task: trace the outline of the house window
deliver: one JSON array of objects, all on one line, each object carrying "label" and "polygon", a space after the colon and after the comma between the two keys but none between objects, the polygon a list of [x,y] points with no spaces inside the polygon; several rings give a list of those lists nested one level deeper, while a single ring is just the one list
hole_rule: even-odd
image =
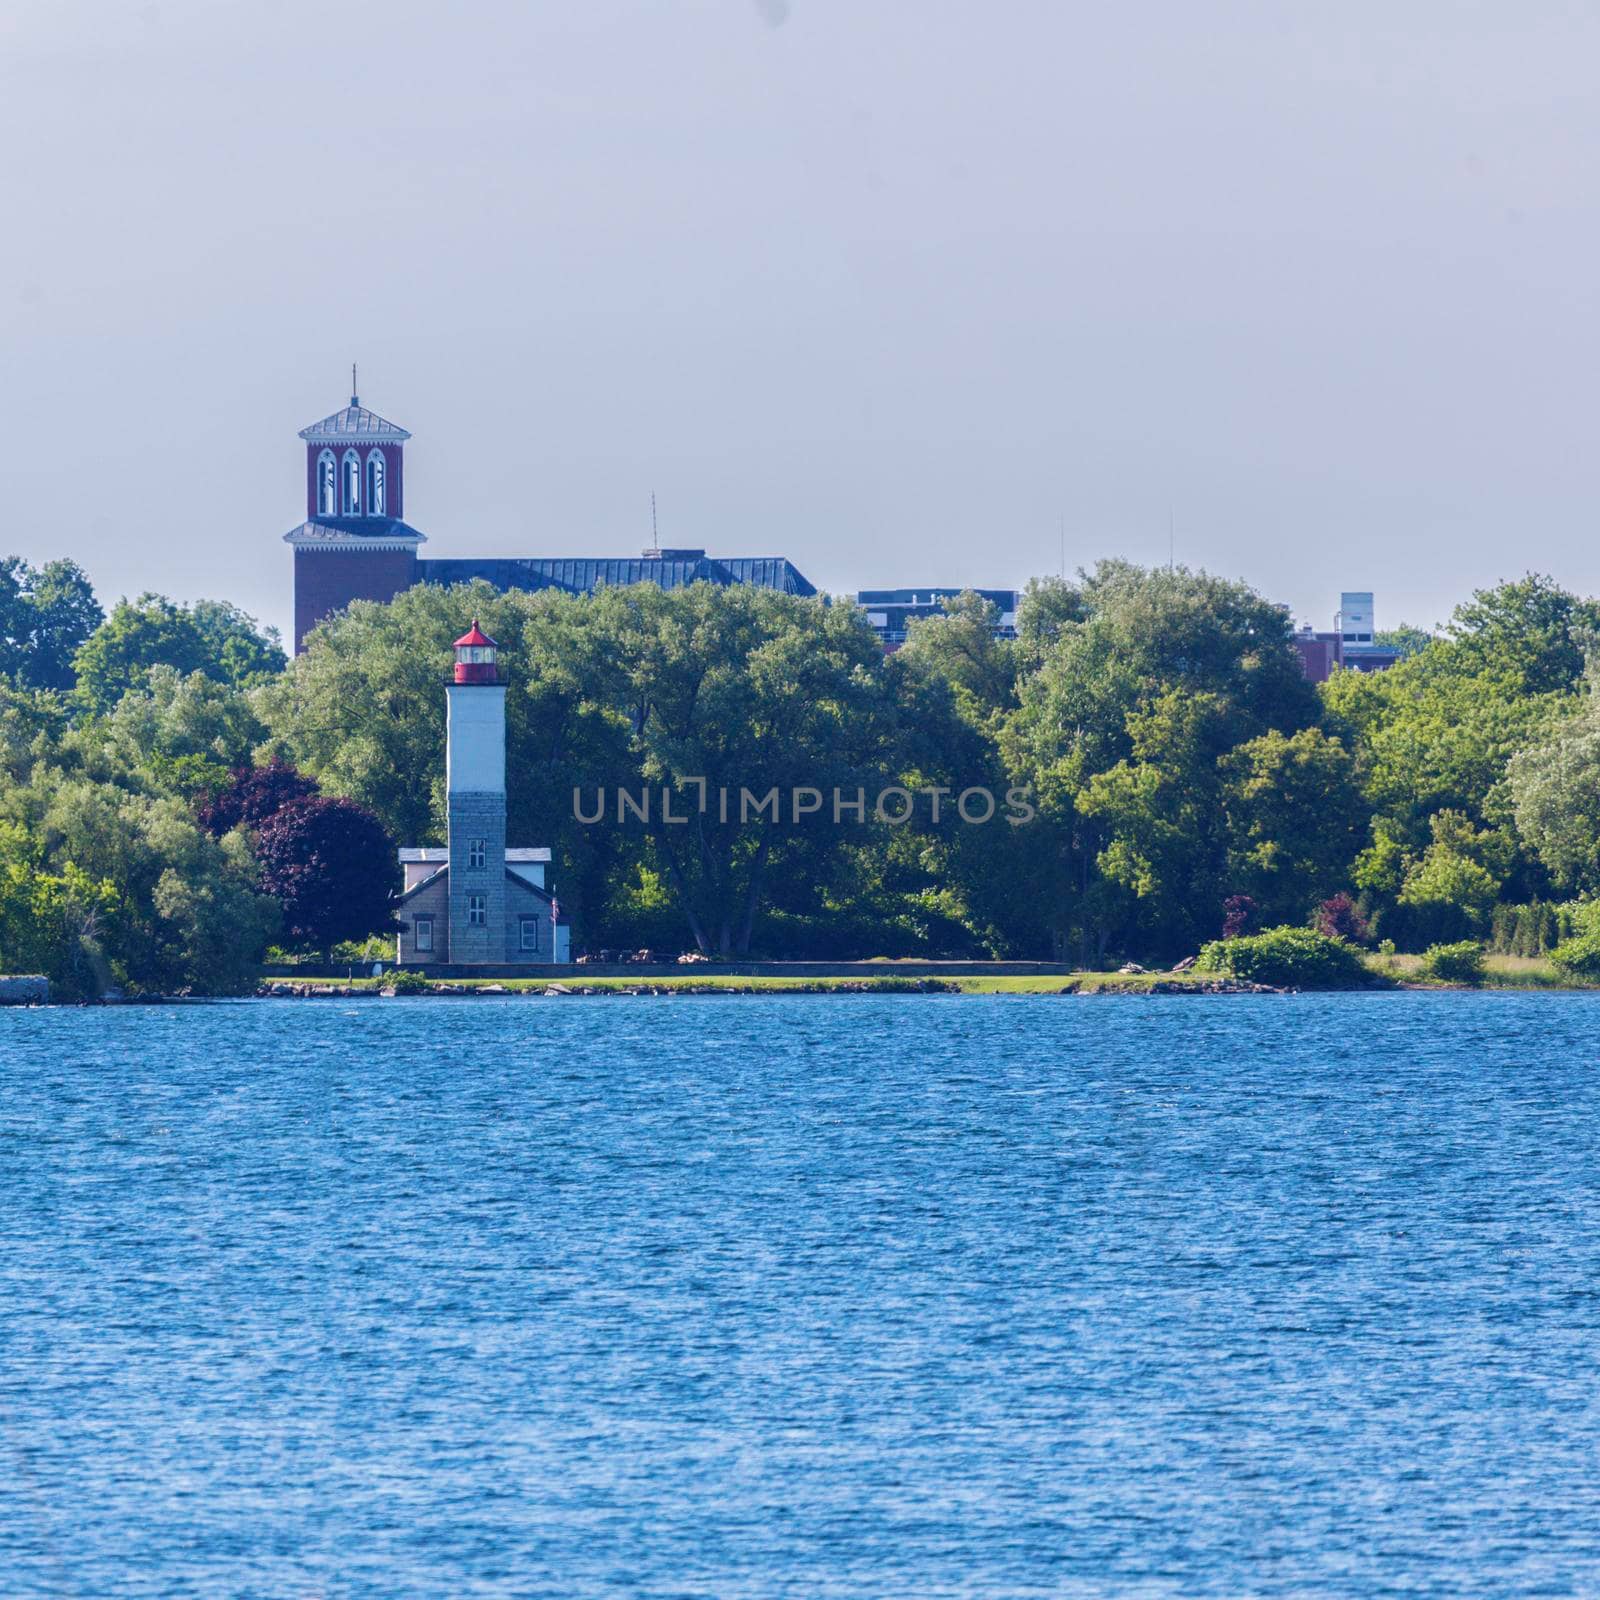
[{"label": "house window", "polygon": [[415,920],[414,935],[414,946],[418,953],[431,953],[434,948],[434,925],[432,917],[419,917]]},{"label": "house window", "polygon": [[468,850],[468,867],[481,869],[487,866],[487,845],[484,839],[470,839]]},{"label": "house window", "polygon": [[536,916],[532,917],[525,916],[520,919],[520,947],[523,952],[537,952],[539,945],[539,930],[540,918]]},{"label": "house window", "polygon": [[361,469],[358,455],[353,450],[346,453],[343,465],[343,494],[342,511],[345,516],[355,516],[360,514],[361,492]]},{"label": "house window", "polygon": [[476,926],[480,927],[486,925],[486,897],[480,895],[468,896],[467,906],[469,926]]},{"label": "house window", "polygon": [[323,450],[318,461],[318,486],[317,503],[319,515],[328,516],[335,515],[337,510],[336,495],[336,465],[332,451]]},{"label": "house window", "polygon": [[385,488],[385,460],[381,451],[375,449],[368,454],[366,465],[366,506],[368,515],[381,516],[385,514],[386,497]]}]

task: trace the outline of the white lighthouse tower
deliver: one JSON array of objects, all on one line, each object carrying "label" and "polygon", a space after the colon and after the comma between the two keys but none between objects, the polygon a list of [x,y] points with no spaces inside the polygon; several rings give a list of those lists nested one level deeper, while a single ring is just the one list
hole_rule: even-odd
[{"label": "white lighthouse tower", "polygon": [[473,976],[479,968],[560,966],[570,961],[570,926],[545,878],[553,854],[548,847],[507,847],[506,692],[498,667],[498,645],[474,621],[468,633],[454,643],[455,667],[447,688],[447,847],[409,846],[398,851],[406,885],[398,901],[397,962]]},{"label": "white lighthouse tower", "polygon": [[506,753],[505,688],[499,677],[496,642],[483,632],[475,619],[468,633],[455,642],[454,680],[448,685],[447,774],[450,959],[456,964],[496,964],[506,961]]}]

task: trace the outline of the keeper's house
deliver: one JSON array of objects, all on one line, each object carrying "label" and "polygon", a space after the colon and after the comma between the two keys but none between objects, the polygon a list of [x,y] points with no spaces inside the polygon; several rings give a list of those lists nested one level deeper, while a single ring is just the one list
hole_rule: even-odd
[{"label": "keeper's house", "polygon": [[456,642],[453,680],[448,686],[447,771],[448,834],[446,848],[409,847],[399,850],[405,884],[397,905],[400,924],[397,958],[398,965],[535,966],[570,961],[570,928],[545,880],[552,853],[545,847],[506,847],[505,685],[499,679],[496,643],[474,623],[468,633]]}]

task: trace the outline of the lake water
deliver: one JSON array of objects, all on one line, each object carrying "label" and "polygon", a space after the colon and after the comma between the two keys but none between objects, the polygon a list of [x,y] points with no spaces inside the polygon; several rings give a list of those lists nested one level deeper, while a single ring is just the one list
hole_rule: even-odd
[{"label": "lake water", "polygon": [[1600,995],[1400,994],[1209,999],[824,998],[251,1002],[192,1008],[0,1012],[0,1591],[7,1595],[839,1597],[1593,1595],[1600,1591]]}]

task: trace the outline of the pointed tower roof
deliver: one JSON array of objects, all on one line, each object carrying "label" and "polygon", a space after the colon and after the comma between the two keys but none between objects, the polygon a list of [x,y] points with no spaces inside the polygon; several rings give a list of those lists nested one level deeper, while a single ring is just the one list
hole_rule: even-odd
[{"label": "pointed tower roof", "polygon": [[477,619],[475,618],[468,633],[455,641],[453,648],[459,649],[465,647],[481,647],[498,648],[497,642],[482,632]]},{"label": "pointed tower roof", "polygon": [[408,431],[361,406],[357,395],[352,395],[350,405],[300,431],[299,437],[310,443],[346,443],[355,441],[399,443],[412,437]]}]

